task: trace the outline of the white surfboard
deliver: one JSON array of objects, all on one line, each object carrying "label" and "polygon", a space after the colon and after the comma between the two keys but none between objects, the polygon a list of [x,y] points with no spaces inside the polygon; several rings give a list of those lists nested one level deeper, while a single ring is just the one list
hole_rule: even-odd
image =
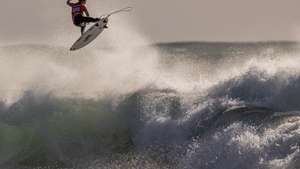
[{"label": "white surfboard", "polygon": [[127,7],[119,10],[114,11],[108,14],[101,17],[100,21],[97,22],[92,26],[85,32],[82,35],[72,46],[70,49],[72,51],[77,50],[87,45],[93,41],[93,40],[97,38],[100,33],[102,33],[105,28],[106,25],[108,20],[108,17],[116,13],[123,12],[127,12],[132,10],[132,8],[131,7]]},{"label": "white surfboard", "polygon": [[91,42],[105,29],[104,26],[108,23],[106,22],[105,24],[105,18],[101,18],[100,21],[97,22],[92,26],[85,32],[82,35],[72,46],[70,49],[72,51],[77,50],[87,45]]}]

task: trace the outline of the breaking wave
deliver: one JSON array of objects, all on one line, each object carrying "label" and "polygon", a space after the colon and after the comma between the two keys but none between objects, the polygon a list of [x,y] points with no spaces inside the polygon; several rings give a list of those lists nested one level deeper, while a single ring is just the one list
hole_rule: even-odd
[{"label": "breaking wave", "polygon": [[298,52],[298,44],[286,42],[262,43],[195,43],[182,43],[160,44],[149,47],[141,47],[124,53],[110,49],[98,49],[89,53],[69,54],[64,48],[32,45],[3,47],[0,51],[1,80],[0,127],[0,167],[9,169],[54,168],[92,169],[143,168],[151,169],[158,168],[214,169],[223,168],[299,168],[300,110],[298,101],[300,96],[300,80]]}]

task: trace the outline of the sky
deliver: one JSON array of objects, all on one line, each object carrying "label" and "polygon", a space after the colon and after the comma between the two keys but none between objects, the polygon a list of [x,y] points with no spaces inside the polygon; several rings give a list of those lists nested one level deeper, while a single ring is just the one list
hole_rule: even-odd
[{"label": "sky", "polygon": [[[114,16],[117,21],[127,22],[133,29],[152,41],[157,42],[184,41],[255,41],[278,40],[300,40],[300,0],[198,0],[88,0],[87,5],[91,15],[97,16],[115,9],[127,6],[131,6],[135,9],[128,15]],[[55,38],[59,36],[74,35],[77,33],[71,22],[70,11],[69,7],[65,5],[65,0],[28,0],[24,1],[16,0],[8,0],[1,2],[2,8],[0,12],[1,27],[0,32],[1,42],[18,41]],[[121,26],[112,21],[110,27]]]}]

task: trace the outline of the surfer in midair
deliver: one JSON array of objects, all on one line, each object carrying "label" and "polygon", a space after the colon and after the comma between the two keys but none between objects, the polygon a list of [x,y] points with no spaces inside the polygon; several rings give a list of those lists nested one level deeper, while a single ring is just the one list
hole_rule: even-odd
[{"label": "surfer in midair", "polygon": [[[72,9],[72,17],[74,25],[81,27],[81,34],[83,34],[85,29],[86,24],[92,22],[97,22],[101,19],[99,18],[94,18],[89,16],[89,13],[85,5],[86,4],[86,0],[78,0],[78,2],[76,3],[72,3],[71,0],[67,0],[67,5],[69,5]],[[84,15],[85,13],[85,17]]]}]

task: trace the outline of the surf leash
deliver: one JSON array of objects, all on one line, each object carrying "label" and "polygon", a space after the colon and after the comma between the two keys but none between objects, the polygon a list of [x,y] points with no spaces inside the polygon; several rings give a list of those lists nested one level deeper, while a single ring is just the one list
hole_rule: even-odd
[{"label": "surf leash", "polygon": [[112,12],[103,16],[103,17],[107,18],[112,15],[117,13],[124,12],[128,12],[132,11],[133,8],[131,7],[124,7],[126,8],[122,8],[118,10]]}]

